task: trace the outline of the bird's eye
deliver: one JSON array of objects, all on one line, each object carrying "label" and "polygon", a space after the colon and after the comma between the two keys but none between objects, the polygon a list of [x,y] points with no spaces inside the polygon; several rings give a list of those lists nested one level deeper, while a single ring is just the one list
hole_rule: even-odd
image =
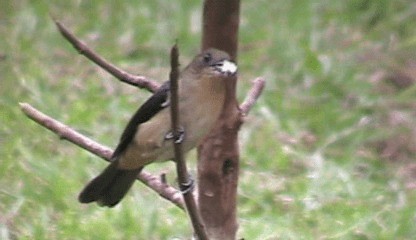
[{"label": "bird's eye", "polygon": [[208,53],[204,55],[203,58],[203,59],[205,63],[209,63],[211,61],[212,57],[210,53]]}]

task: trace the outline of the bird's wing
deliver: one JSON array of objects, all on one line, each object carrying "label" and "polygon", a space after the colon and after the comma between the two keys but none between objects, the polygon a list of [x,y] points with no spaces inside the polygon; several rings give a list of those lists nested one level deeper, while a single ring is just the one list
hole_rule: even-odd
[{"label": "bird's wing", "polygon": [[169,86],[169,82],[165,82],[137,111],[130,120],[126,127],[121,136],[120,141],[113,154],[112,159],[116,158],[123,152],[124,152],[133,139],[137,131],[139,125],[149,120],[150,119],[163,109],[169,106],[169,92],[170,88]]}]

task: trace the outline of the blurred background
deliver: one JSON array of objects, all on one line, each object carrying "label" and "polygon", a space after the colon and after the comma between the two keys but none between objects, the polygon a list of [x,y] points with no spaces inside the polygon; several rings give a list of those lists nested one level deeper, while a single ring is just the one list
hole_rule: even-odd
[{"label": "blurred background", "polygon": [[[265,76],[267,83],[265,91],[248,117],[240,133],[241,169],[239,192],[239,238],[252,239],[413,239],[416,233],[416,2],[412,0],[286,1],[242,1],[241,13],[238,100],[243,100],[255,76]],[[106,166],[104,161],[65,141],[25,117],[19,109],[18,102],[27,102],[44,112],[107,146],[114,147],[128,119],[151,93],[121,83],[77,53],[60,35],[49,15],[56,17],[87,44],[108,60],[128,71],[163,81],[169,76],[169,48],[178,39],[183,67],[198,51],[200,46],[202,1],[157,0],[95,1],[57,1],[2,0],[0,7],[0,239],[189,239],[191,231],[187,217],[183,212],[138,182],[123,202],[113,209],[100,208],[95,205],[81,205],[76,200],[82,186]],[[147,168],[156,174],[166,172],[170,182],[175,185],[174,165],[169,162]],[[191,167],[195,168],[195,152],[187,156]]]}]

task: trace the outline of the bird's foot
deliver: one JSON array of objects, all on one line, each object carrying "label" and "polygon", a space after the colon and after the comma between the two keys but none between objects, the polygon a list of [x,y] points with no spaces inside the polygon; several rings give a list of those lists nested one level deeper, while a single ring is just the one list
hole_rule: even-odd
[{"label": "bird's foot", "polygon": [[186,194],[193,191],[195,184],[194,185],[194,180],[190,174],[188,177],[188,181],[184,183],[180,183],[180,187],[179,185],[182,194]]},{"label": "bird's foot", "polygon": [[176,137],[173,131],[168,132],[165,136],[165,140],[169,140],[173,139],[176,144],[182,143],[185,137],[185,131],[183,127],[179,127],[178,131],[178,135]]}]

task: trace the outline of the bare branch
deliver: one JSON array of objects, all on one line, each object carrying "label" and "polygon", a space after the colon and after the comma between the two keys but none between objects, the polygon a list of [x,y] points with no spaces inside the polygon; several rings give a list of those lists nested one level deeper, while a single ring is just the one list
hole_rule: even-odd
[{"label": "bare branch", "polygon": [[197,235],[199,240],[204,240],[208,239],[207,235],[198,212],[195,200],[193,196],[193,191],[188,189],[193,187],[190,178],[186,165],[183,152],[181,141],[177,140],[181,138],[180,122],[179,114],[178,97],[178,83],[179,69],[178,71],[179,63],[178,59],[179,55],[176,43],[171,50],[171,70],[169,80],[170,80],[171,112],[172,131],[174,138],[173,144],[174,146],[175,158],[176,166],[180,188],[184,192],[182,192],[188,212],[190,218],[196,235]]},{"label": "bare branch", "polygon": [[78,52],[86,57],[90,60],[98,65],[105,70],[118,79],[123,82],[140,88],[144,88],[154,93],[161,85],[157,82],[149,79],[143,76],[134,75],[127,72],[117,67],[110,63],[93,51],[81,41],[75,37],[73,33],[68,30],[63,24],[56,20],[54,20],[57,27],[65,39],[69,41]]},{"label": "bare branch", "polygon": [[[110,159],[113,152],[109,147],[104,146],[77,132],[68,126],[44,114],[27,103],[20,103],[21,110],[31,119],[42,126],[50,130],[62,138],[98,156],[107,161]],[[162,182],[160,178],[144,171],[141,171],[137,178],[147,186],[156,192],[162,197],[168,200],[180,208],[184,209],[183,199],[180,193],[174,188]]]},{"label": "bare branch", "polygon": [[240,106],[240,111],[243,116],[247,115],[261,94],[263,90],[265,85],[265,80],[261,77],[259,77],[254,80],[253,81],[253,85],[242,104]]}]

